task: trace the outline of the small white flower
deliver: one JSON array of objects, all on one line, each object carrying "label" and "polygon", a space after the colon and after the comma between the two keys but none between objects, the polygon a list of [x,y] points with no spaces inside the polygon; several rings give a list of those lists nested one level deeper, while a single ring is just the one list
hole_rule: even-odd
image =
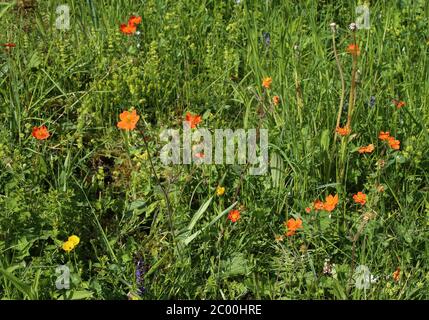
[{"label": "small white flower", "polygon": [[331,264],[329,259],[325,259],[324,265],[323,268],[323,274],[331,276],[334,273],[335,269],[335,264]]},{"label": "small white flower", "polygon": [[357,27],[356,22],[355,24],[354,22],[349,25],[350,30],[355,31]]},{"label": "small white flower", "polygon": [[138,37],[141,33],[140,31],[136,31],[135,33]]},{"label": "small white flower", "polygon": [[335,32],[337,27],[337,26],[335,22],[331,22],[333,23],[330,23],[330,25],[332,32]]}]

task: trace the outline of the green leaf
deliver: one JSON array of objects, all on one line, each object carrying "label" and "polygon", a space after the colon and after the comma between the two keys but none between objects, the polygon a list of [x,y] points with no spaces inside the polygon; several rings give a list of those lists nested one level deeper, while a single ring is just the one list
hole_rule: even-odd
[{"label": "green leaf", "polygon": [[204,227],[191,235],[188,234],[190,234],[190,230],[185,233],[181,234],[180,240],[179,240],[183,246],[186,246],[191,242],[203,231],[207,228],[208,228],[218,221],[221,217],[230,211],[237,203],[238,202],[236,202],[216,216],[213,220]]},{"label": "green leaf", "polygon": [[86,290],[81,290],[79,291],[73,291],[70,297],[71,300],[77,300],[88,299],[93,297],[93,292]]},{"label": "green leaf", "polygon": [[189,230],[187,231],[192,231],[195,225],[202,216],[207,209],[211,202],[213,198],[213,196],[212,196],[202,205],[194,215],[192,219],[187,228]]},{"label": "green leaf", "polygon": [[7,11],[8,10],[16,4],[16,1],[12,1],[14,2],[6,3],[0,3],[1,6],[4,6],[0,12],[0,19]]},{"label": "green leaf", "polygon": [[326,231],[326,230],[329,226],[331,222],[331,218],[329,218],[329,217],[326,213],[322,212],[321,214],[320,221],[320,227],[322,232]]},{"label": "green leaf", "polygon": [[136,200],[129,204],[128,211],[133,214],[138,215],[142,214],[147,208],[146,207],[146,203],[145,201],[140,199],[141,200]]},{"label": "green leaf", "polygon": [[222,278],[224,278],[241,275],[246,275],[250,270],[248,261],[243,253],[236,253],[227,259],[220,262],[220,266],[221,274]]},{"label": "green leaf", "polygon": [[322,148],[324,151],[328,151],[330,142],[330,131],[327,129],[326,129],[322,132],[321,137],[320,143],[322,147]]},{"label": "green leaf", "polygon": [[76,291],[72,290],[74,291],[69,291],[62,295],[57,298],[57,300],[80,300],[93,298],[93,292],[92,292],[88,290],[78,290]]},{"label": "green leaf", "polygon": [[284,177],[284,162],[280,155],[275,151],[274,150],[271,154],[270,160],[270,164],[272,183],[274,188],[278,188],[285,184],[283,183]]},{"label": "green leaf", "polygon": [[36,68],[39,67],[42,62],[41,58],[40,57],[37,53],[38,52],[34,52],[30,59],[28,63],[28,69]]},{"label": "green leaf", "polygon": [[12,273],[0,268],[0,274],[3,274],[4,278],[5,278],[11,282],[24,296],[30,299],[34,299],[30,286],[21,281],[15,276]]}]

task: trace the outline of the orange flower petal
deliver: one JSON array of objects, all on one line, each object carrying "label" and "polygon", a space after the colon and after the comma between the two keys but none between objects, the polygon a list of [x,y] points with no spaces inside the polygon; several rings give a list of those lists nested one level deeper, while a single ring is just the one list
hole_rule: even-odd
[{"label": "orange flower petal", "polygon": [[342,136],[346,136],[350,134],[351,130],[350,127],[346,126],[347,127],[337,127],[336,130],[337,133]]},{"label": "orange flower petal", "polygon": [[137,29],[135,25],[125,24],[121,24],[120,27],[120,31],[123,33],[128,35],[131,34],[135,33]]},{"label": "orange flower petal", "polygon": [[196,128],[196,127],[201,121],[201,116],[199,115],[193,115],[189,112],[187,112],[185,118],[186,122],[188,122],[191,128]]},{"label": "orange flower petal", "polygon": [[235,222],[239,220],[240,218],[240,211],[238,210],[231,210],[228,215],[228,219],[232,222]]},{"label": "orange flower petal", "polygon": [[374,146],[373,144],[369,144],[371,145],[360,147],[358,150],[358,151],[360,154],[365,153],[372,153],[374,150]]},{"label": "orange flower petal", "polygon": [[291,236],[295,234],[297,230],[302,228],[302,221],[299,217],[298,219],[291,218],[286,222],[284,224],[287,228],[288,229],[286,234],[287,236]]},{"label": "orange flower petal", "polygon": [[120,120],[122,120],[117,123],[117,127],[121,129],[128,130],[132,130],[136,128],[136,125],[140,117],[137,114],[136,110],[134,109],[133,108],[132,112],[127,111],[123,111],[119,116]]},{"label": "orange flower petal", "polygon": [[395,139],[394,137],[389,137],[388,142],[390,147],[395,150],[399,150],[400,148],[400,141]]},{"label": "orange flower petal", "polygon": [[34,127],[32,130],[32,136],[38,140],[43,140],[47,139],[50,135],[50,134],[46,126],[45,125],[38,127]]},{"label": "orange flower petal", "polygon": [[274,105],[278,105],[280,102],[280,100],[279,96],[275,96],[274,95],[273,100]]},{"label": "orange flower petal", "polygon": [[329,212],[333,211],[338,203],[339,197],[338,199],[338,194],[334,196],[330,195],[327,196],[324,203],[323,204],[323,208],[324,210]]},{"label": "orange flower petal", "polygon": [[131,16],[128,22],[129,25],[133,25],[134,26],[139,24],[143,21],[142,20],[141,16]]},{"label": "orange flower petal", "polygon": [[265,77],[263,80],[262,85],[264,88],[269,89],[271,85],[272,81],[272,78],[270,77]]},{"label": "orange flower petal", "polygon": [[388,140],[390,136],[390,134],[391,133],[387,132],[380,131],[379,136],[378,136],[380,140],[385,141],[383,140]]},{"label": "orange flower petal", "polygon": [[323,202],[318,199],[314,202],[314,204],[313,205],[315,210],[317,211],[319,210],[323,210]]},{"label": "orange flower petal", "polygon": [[358,45],[356,44],[350,44],[347,48],[347,52],[352,55],[356,56],[360,55],[360,50]]},{"label": "orange flower petal", "polygon": [[353,198],[356,204],[357,203],[363,205],[366,203],[366,194],[365,194],[361,192],[356,193],[358,194],[353,195]]}]

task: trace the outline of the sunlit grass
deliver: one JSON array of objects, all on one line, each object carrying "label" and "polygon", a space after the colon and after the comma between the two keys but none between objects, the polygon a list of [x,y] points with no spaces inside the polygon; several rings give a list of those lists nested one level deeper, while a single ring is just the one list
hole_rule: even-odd
[{"label": "sunlit grass", "polygon": [[[0,298],[11,299],[125,299],[131,295],[144,299],[190,298],[227,299],[428,299],[429,211],[428,185],[429,99],[428,27],[429,5],[424,1],[392,1],[369,3],[370,29],[349,30],[350,23],[356,20],[356,2],[300,1],[250,1],[148,0],[137,6],[131,1],[68,1],[71,17],[69,30],[56,30],[57,8],[63,1],[46,0],[25,8],[0,2],[0,43],[15,43],[15,48],[0,47],[0,282]],[[245,165],[186,165],[164,166],[158,157],[162,144],[158,134],[165,128],[179,129],[188,112],[201,116],[200,128],[265,128],[269,130],[270,171],[266,176],[248,176]],[[121,113],[134,108],[139,116],[138,129],[124,132],[117,125]],[[358,266],[366,266],[377,280],[367,289],[356,288],[355,271]],[[72,273],[70,290],[55,288],[57,266],[66,264]],[[118,27],[133,15],[141,16],[140,34],[123,35]],[[315,199],[326,203],[328,195],[338,195],[339,200],[332,210],[315,210]],[[66,253],[61,247],[71,234],[80,237],[80,244]],[[401,143],[398,151],[378,137],[384,130]],[[51,136],[41,141],[32,136],[34,127],[46,126]],[[350,123],[350,131],[343,136],[335,133],[339,118],[340,128]],[[346,50],[355,41],[361,51],[357,57]],[[240,218],[235,222],[228,220],[229,210],[239,210]],[[367,195],[363,205],[352,198],[360,191]],[[361,154],[358,149],[373,144],[375,150]],[[345,75],[343,90],[338,64]],[[270,85],[262,86],[266,77],[272,77]],[[398,109],[392,99],[406,103]],[[338,24],[334,35],[329,24]],[[393,274],[399,267],[400,273],[395,281]]]}]

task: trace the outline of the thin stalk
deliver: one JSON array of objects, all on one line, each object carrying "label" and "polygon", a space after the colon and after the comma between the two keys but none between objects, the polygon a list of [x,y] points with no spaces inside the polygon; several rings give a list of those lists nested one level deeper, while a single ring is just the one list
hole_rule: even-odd
[{"label": "thin stalk", "polygon": [[[352,72],[351,89],[349,99],[349,109],[346,127],[351,128],[351,124],[352,116],[354,109],[355,100],[356,92],[356,82],[357,62],[357,53],[355,53],[351,55],[353,59],[352,66]],[[353,35],[353,43],[356,47],[356,36],[354,32]]]},{"label": "thin stalk", "polygon": [[169,197],[168,194],[162,185],[159,178],[157,174],[150,154],[148,142],[146,140],[144,134],[142,130],[139,130],[143,137],[143,139],[146,151],[148,155],[149,162],[151,171],[155,178],[157,184],[160,188],[162,192],[166,202],[167,208],[167,216],[173,243],[175,244],[177,251],[180,255],[180,252],[176,242],[174,232],[172,218],[172,210]]},{"label": "thin stalk", "polygon": [[[333,49],[336,62],[340,77],[341,83],[341,93],[340,102],[338,110],[336,125],[337,129],[340,125],[340,120],[341,118],[344,101],[345,93],[345,84],[344,75],[340,62],[336,47],[335,35],[335,31],[332,32]],[[335,140],[336,142],[338,136],[337,132],[335,132]]]},{"label": "thin stalk", "polygon": [[302,111],[303,105],[302,90],[300,81],[297,70],[294,71],[295,85],[296,95],[298,110],[298,114],[300,122],[301,124],[302,122]]},{"label": "thin stalk", "polygon": [[297,104],[298,108],[298,115],[300,123],[302,123],[302,110],[304,105],[303,100],[303,96],[301,83],[298,72],[299,58],[300,58],[299,53],[299,49],[296,45],[295,49],[296,51],[295,58],[296,56],[296,61],[294,73],[295,88]]},{"label": "thin stalk", "polygon": [[347,153],[347,139],[346,137],[341,140],[340,159],[340,167],[339,174],[337,177],[337,183],[342,184],[345,172],[345,165]]},{"label": "thin stalk", "polygon": [[356,244],[364,230],[369,220],[365,220],[363,215],[362,217],[362,221],[358,228],[358,229],[355,235],[353,236],[352,241],[352,250],[350,275],[347,287],[347,294],[350,294],[351,284],[354,272],[356,261]]}]

